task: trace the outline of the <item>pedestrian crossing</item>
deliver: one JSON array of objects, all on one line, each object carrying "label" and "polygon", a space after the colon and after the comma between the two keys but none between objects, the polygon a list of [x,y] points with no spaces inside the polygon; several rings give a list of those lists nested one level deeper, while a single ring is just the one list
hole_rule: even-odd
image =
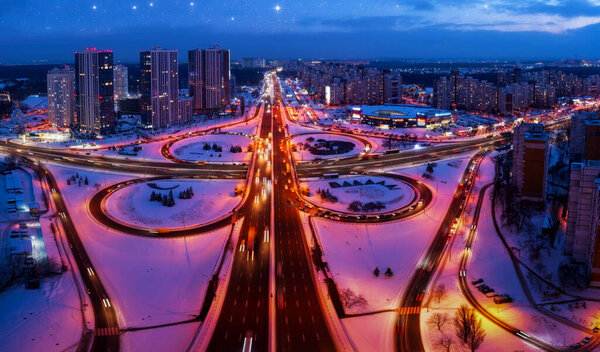
[{"label": "pedestrian crossing", "polygon": [[99,328],[95,329],[95,335],[98,336],[109,336],[120,335],[120,331],[118,327],[110,327],[108,328]]},{"label": "pedestrian crossing", "polygon": [[421,309],[421,307],[419,306],[415,306],[411,307],[401,307],[399,311],[400,316],[401,315],[404,315],[419,314]]}]

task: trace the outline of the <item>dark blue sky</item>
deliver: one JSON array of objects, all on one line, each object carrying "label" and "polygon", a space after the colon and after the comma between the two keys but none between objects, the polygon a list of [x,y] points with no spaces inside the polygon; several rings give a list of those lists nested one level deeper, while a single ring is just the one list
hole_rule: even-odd
[{"label": "dark blue sky", "polygon": [[0,64],[30,63],[38,59],[54,63],[72,61],[74,51],[90,47],[114,50],[116,61],[137,62],[139,50],[159,46],[181,50],[180,61],[186,61],[185,50],[205,44],[218,43],[232,50],[232,57],[261,56],[270,58],[391,58],[442,59],[521,59],[600,58],[600,0],[389,0],[286,0],[191,0],[0,0]]}]

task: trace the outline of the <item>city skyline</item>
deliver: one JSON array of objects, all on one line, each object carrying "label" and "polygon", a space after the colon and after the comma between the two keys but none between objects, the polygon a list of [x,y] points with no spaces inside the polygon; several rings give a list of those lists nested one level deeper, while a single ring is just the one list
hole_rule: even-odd
[{"label": "city skyline", "polygon": [[[444,2],[438,1],[380,1],[370,4],[355,1],[336,3],[305,1],[300,3],[269,1],[248,3],[233,1],[222,3],[214,1],[203,2],[183,1],[135,1],[116,4],[103,0],[79,2],[70,0],[61,4],[43,3],[32,6],[27,2],[0,4],[0,28],[11,35],[0,39],[0,45],[7,49],[0,56],[0,64],[19,64],[37,62],[59,63],[68,60],[70,52],[82,47],[108,48],[115,51],[117,62],[134,63],[140,49],[159,45],[183,51],[213,43],[219,43],[231,49],[234,57],[261,56],[269,58],[308,58],[355,59],[359,58],[454,59],[521,59],[600,58],[600,49],[586,44],[600,32],[600,3],[594,0],[561,1],[556,0],[522,4],[512,0],[477,1],[473,2],[457,1]],[[41,48],[45,57],[38,56]]]}]

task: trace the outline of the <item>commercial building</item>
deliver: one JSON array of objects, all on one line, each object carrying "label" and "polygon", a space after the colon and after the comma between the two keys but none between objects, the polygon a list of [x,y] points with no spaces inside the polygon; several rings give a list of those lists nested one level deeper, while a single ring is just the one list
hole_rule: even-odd
[{"label": "commercial building", "polygon": [[571,164],[569,192],[567,228],[565,239],[565,254],[571,255],[574,262],[584,264],[590,279],[590,286],[600,287],[600,190],[600,161],[588,161],[586,162],[575,162]]},{"label": "commercial building", "polygon": [[114,66],[113,75],[114,86],[115,98],[117,101],[121,99],[127,98],[128,94],[128,70],[127,66],[118,64]]},{"label": "commercial building", "polygon": [[364,105],[359,109],[353,108],[351,118],[355,120],[358,115],[362,123],[364,123],[375,126],[385,126],[389,128],[423,127],[424,128],[450,124],[456,122],[456,117],[449,111],[447,111],[415,105],[387,104],[378,106]]},{"label": "commercial building", "polygon": [[569,158],[571,162],[582,162],[588,160],[600,160],[600,115],[596,112],[581,112],[579,114],[572,116],[571,121],[569,153]]},{"label": "commercial building", "polygon": [[118,102],[118,106],[119,116],[128,115],[141,115],[141,98],[133,97],[121,99]]},{"label": "commercial building", "polygon": [[74,113],[75,111],[75,72],[70,68],[66,67],[64,68],[55,68],[49,71],[47,75],[48,116],[50,124],[60,127],[68,127],[75,123]]},{"label": "commercial building", "polygon": [[549,155],[549,139],[542,124],[524,123],[514,129],[513,145],[514,145],[512,174],[513,182],[517,189],[517,195],[520,199],[537,202],[544,202],[546,199],[547,179]]},{"label": "commercial building", "polygon": [[177,50],[168,50],[156,47],[149,51],[142,51],[140,55],[141,77],[140,81],[141,103],[142,122],[146,127],[155,129],[162,128],[168,128],[175,124],[179,123],[179,84],[178,67]]},{"label": "commercial building", "polygon": [[77,122],[80,132],[89,136],[103,134],[110,132],[114,127],[115,118],[114,103],[113,68],[113,55],[112,51],[99,51],[94,48],[89,48],[82,52],[75,53],[75,87],[77,114]]},{"label": "commercial building", "polygon": [[188,65],[189,85],[189,93],[194,102],[194,113],[216,112],[223,111],[231,103],[230,72],[230,52],[219,47],[214,47],[207,49],[196,49],[188,51],[189,67]]}]

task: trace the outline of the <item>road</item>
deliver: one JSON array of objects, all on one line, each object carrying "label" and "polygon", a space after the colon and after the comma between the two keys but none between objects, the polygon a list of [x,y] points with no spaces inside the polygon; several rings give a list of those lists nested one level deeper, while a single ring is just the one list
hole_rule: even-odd
[{"label": "road", "polygon": [[119,350],[120,342],[120,332],[117,314],[113,306],[110,302],[109,296],[99,276],[102,274],[96,272],[69,214],[68,210],[54,176],[39,163],[30,163],[31,167],[40,171],[45,177],[50,188],[50,193],[54,203],[68,242],[70,247],[82,280],[90,299],[94,314],[95,324],[94,322],[95,330],[91,351],[99,351],[110,352]]},{"label": "road", "polygon": [[459,226],[458,222],[474,184],[474,180],[479,163],[488,152],[482,151],[471,158],[463,175],[461,182],[455,191],[453,197],[446,213],[431,244],[421,262],[421,266],[412,276],[403,297],[398,311],[396,337],[396,346],[398,351],[424,351],[420,328],[420,312],[422,301],[428,286],[431,281],[454,231]]},{"label": "road", "polygon": [[[277,326],[277,351],[335,351],[335,347],[324,316],[311,273],[313,264],[310,258],[310,248],[308,248],[297,208],[290,203],[297,195],[292,191],[294,183],[293,167],[285,166],[290,164],[288,145],[285,133],[281,104],[277,103],[273,108],[275,121],[273,135],[273,146],[274,172],[276,176],[274,199],[275,207],[275,223],[276,245],[275,249],[277,306],[276,318]],[[274,77],[275,93],[276,102],[281,100],[281,93],[278,80]]]},{"label": "road", "polygon": [[[235,246],[235,252],[230,280],[222,308],[207,351],[237,351],[251,342],[253,351],[267,351],[269,344],[268,328],[269,318],[269,273],[270,237],[267,241],[266,232],[269,228],[271,219],[271,194],[268,190],[270,171],[270,161],[258,155],[267,155],[267,144],[263,143],[262,147],[256,147],[254,166],[252,171],[254,176],[248,186],[248,200],[244,206],[240,208],[236,218],[243,219],[238,242]],[[269,109],[263,112],[259,136],[265,142],[268,138],[271,131],[272,113]]]},{"label": "road", "polygon": [[488,184],[480,190],[472,224],[470,228],[465,246],[465,250],[463,250],[459,267],[458,279],[461,291],[467,300],[477,312],[489,320],[497,326],[521,339],[525,342],[544,351],[557,352],[561,350],[521,331],[521,330],[503,321],[495,316],[479,303],[471,291],[466,273],[468,264],[472,251],[472,245],[477,229],[476,229],[481,212],[481,208],[486,191],[493,184]]}]

